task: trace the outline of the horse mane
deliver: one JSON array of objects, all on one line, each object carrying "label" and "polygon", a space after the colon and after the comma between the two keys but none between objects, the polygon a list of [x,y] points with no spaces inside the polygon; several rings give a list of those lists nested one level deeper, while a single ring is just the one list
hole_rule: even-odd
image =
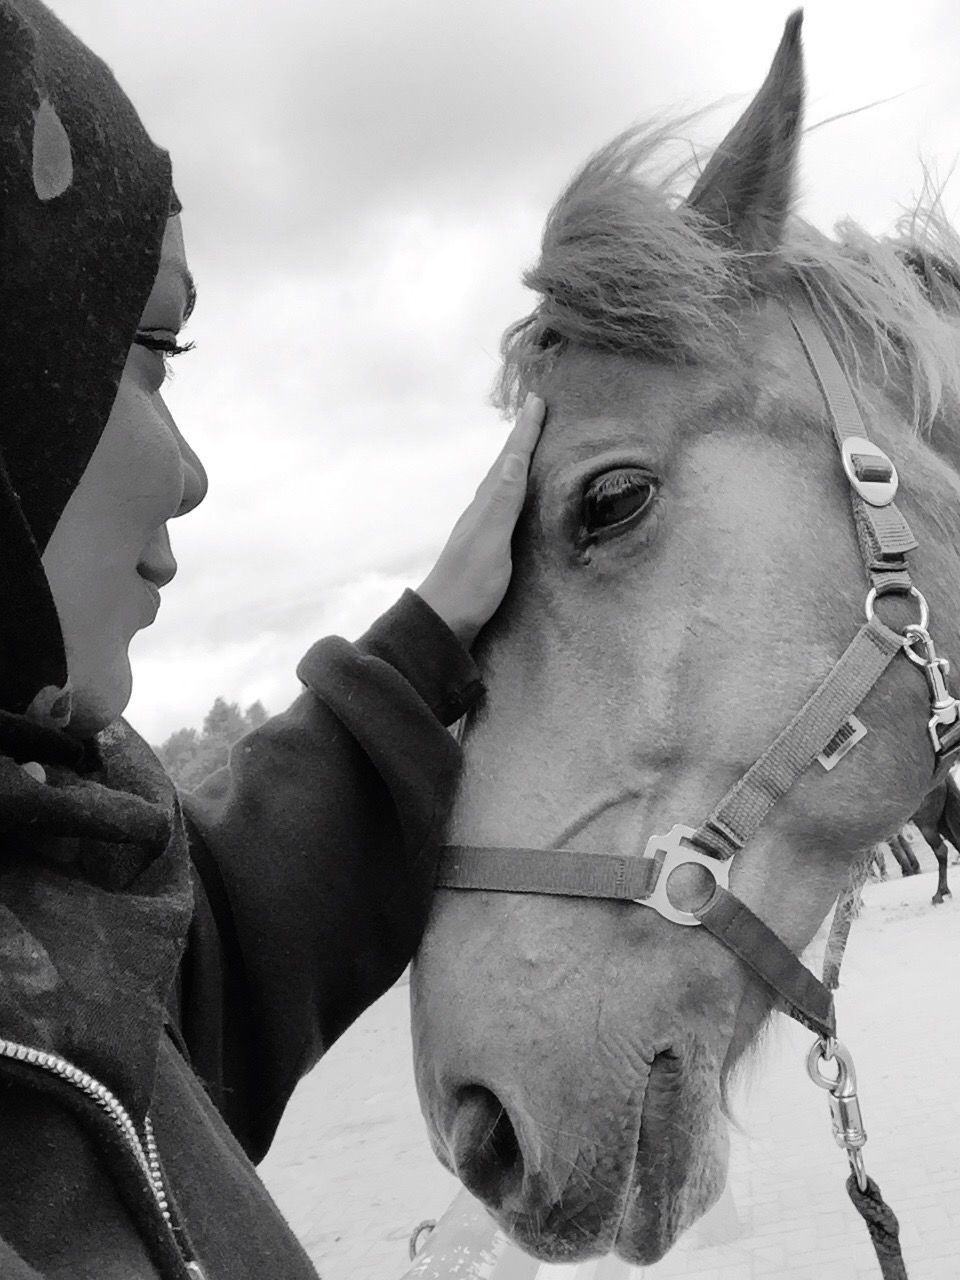
[{"label": "horse mane", "polygon": [[629,129],[592,156],[567,187],[547,217],[539,260],[524,276],[524,283],[540,296],[534,310],[508,328],[501,343],[502,366],[493,399],[504,412],[515,412],[525,395],[569,344],[680,365],[728,358],[740,335],[737,316],[764,297],[781,296],[790,279],[804,285],[821,320],[838,343],[853,381],[860,382],[868,349],[888,382],[906,392],[914,429],[928,429],[940,413],[953,413],[960,407],[960,238],[944,215],[940,192],[925,169],[922,194],[889,235],[875,237],[851,220],[839,222],[832,239],[798,217],[791,217],[775,256],[737,250],[687,203],[677,188],[690,175],[690,163],[664,165],[687,120]]}]

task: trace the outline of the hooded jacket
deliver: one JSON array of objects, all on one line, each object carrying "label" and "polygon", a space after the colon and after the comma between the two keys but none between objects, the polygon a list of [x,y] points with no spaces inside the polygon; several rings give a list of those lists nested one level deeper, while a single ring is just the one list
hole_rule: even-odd
[{"label": "hooded jacket", "polygon": [[234,746],[229,765],[194,793],[180,797],[152,752],[123,720],[83,742],[68,733],[70,698],[62,638],[40,556],[104,429],[131,340],[156,272],[164,226],[175,203],[167,156],[152,144],[109,71],[36,0],[0,0],[0,306],[9,329],[0,348],[0,674],[0,1218],[1,1280],[299,1280],[316,1274],[255,1172],[296,1084],[351,1022],[399,976],[417,945],[429,907],[441,828],[459,764],[459,748],[445,728],[471,708],[482,690],[473,662],[441,620],[411,591],[355,645],[333,638],[311,647],[297,668],[304,690],[291,707]]},{"label": "hooded jacket", "polygon": [[[17,826],[17,810],[36,816],[52,792],[73,800],[73,820],[50,825],[96,835],[8,837],[0,877],[0,1143],[0,1275],[5,1280],[123,1280],[205,1276],[209,1280],[297,1280],[316,1274],[255,1173],[296,1084],[354,1019],[399,976],[417,945],[429,907],[440,830],[458,767],[458,747],[443,725],[468,709],[478,692],[472,662],[420,598],[410,592],[355,646],[334,638],[318,642],[297,667],[306,689],[291,707],[234,746],[230,764],[196,792],[179,798],[149,749],[122,721],[97,737],[100,766],[84,771],[48,766],[45,785],[21,771],[19,806],[5,787],[6,832]],[[140,844],[103,839],[98,787],[154,805],[171,818],[161,852],[141,865]]]}]

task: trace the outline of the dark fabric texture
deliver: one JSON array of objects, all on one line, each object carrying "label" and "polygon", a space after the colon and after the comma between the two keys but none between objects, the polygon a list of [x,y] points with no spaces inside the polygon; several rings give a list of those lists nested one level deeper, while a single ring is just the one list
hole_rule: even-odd
[{"label": "dark fabric texture", "polygon": [[[0,971],[0,1036],[61,1054],[109,1086],[141,1127],[149,1108],[183,1249],[200,1260],[209,1280],[304,1280],[315,1272],[252,1167],[265,1154],[295,1084],[352,1021],[401,974],[419,942],[432,894],[439,839],[459,766],[459,746],[444,726],[463,715],[482,692],[475,665],[453,635],[417,595],[408,593],[356,646],[334,638],[315,644],[298,667],[305,689],[292,705],[234,746],[229,767],[180,801],[151,751],[123,721],[98,736],[97,762],[83,773],[51,765],[48,783],[37,783],[9,760],[0,762]],[[81,1280],[184,1279],[182,1259],[125,1144],[99,1109],[77,1089],[32,1066],[0,1057],[0,1275]]]},{"label": "dark fabric texture", "polygon": [[864,1220],[877,1256],[883,1280],[908,1280],[899,1240],[899,1222],[889,1205],[884,1201],[881,1191],[873,1179],[868,1177],[866,1191],[861,1191],[854,1174],[850,1174],[846,1184],[847,1190],[853,1204]]},{"label": "dark fabric texture", "polygon": [[5,318],[0,353],[0,596],[0,708],[23,713],[41,688],[63,688],[67,675],[58,621],[39,558],[102,433],[111,408],[132,338],[157,270],[164,228],[172,204],[169,156],[153,144],[109,70],[37,0],[0,0],[0,312]]},{"label": "dark fabric texture", "polygon": [[134,1117],[142,1121],[153,1086],[153,1073],[167,993],[177,971],[192,910],[192,889],[176,795],[155,756],[122,722],[100,735],[101,766],[85,778],[63,767],[47,766],[46,782],[36,781],[10,760],[0,760],[0,954],[4,981],[0,985],[0,1033],[5,1038],[75,1060],[124,1100]]}]

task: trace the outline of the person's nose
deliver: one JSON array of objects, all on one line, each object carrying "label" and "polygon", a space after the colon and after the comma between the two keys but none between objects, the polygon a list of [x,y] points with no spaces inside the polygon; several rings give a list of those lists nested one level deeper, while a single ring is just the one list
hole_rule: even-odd
[{"label": "person's nose", "polygon": [[185,515],[197,507],[203,500],[208,490],[208,478],[204,467],[198,456],[178,431],[179,442],[184,468],[184,481],[183,496],[175,517]]}]

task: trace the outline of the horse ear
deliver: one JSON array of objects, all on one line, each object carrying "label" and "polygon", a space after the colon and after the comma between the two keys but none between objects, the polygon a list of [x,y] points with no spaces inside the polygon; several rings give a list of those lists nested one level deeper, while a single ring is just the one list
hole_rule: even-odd
[{"label": "horse ear", "polygon": [[765,81],[753,101],[712,156],[686,201],[707,219],[738,247],[753,252],[771,252],[778,247],[792,199],[803,108],[802,9],[788,17],[783,36]]}]

